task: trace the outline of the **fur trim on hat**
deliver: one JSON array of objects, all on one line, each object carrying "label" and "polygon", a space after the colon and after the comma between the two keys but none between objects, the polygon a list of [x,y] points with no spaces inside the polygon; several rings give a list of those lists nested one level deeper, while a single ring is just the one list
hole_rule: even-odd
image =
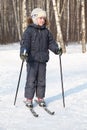
[{"label": "fur trim on hat", "polygon": [[[27,20],[27,25],[29,25],[33,23],[33,21],[31,17],[28,17]],[[48,26],[49,24],[49,22],[46,17],[45,21],[45,25]]]}]

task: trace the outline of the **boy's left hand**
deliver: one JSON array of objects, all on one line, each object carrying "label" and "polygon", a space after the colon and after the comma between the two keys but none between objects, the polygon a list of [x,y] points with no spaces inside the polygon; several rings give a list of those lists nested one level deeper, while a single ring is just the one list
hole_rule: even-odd
[{"label": "boy's left hand", "polygon": [[55,54],[60,55],[62,55],[63,52],[61,47],[57,49],[56,48]]}]

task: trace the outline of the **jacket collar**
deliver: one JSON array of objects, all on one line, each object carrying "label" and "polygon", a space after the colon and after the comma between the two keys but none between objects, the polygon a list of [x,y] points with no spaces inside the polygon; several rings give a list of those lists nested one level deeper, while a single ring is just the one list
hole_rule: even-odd
[{"label": "jacket collar", "polygon": [[41,29],[41,30],[46,28],[46,26],[44,25],[40,26],[33,23],[32,24],[28,25],[37,29]]}]

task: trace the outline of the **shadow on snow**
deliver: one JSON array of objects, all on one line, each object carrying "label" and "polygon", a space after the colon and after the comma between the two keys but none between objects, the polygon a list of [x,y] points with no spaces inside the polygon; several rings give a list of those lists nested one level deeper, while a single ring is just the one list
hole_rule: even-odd
[{"label": "shadow on snow", "polygon": [[[65,99],[67,96],[71,96],[70,95],[79,93],[84,90],[87,89],[87,83],[84,83],[86,84],[80,85],[78,86],[65,91],[64,93]],[[55,102],[53,101],[62,99],[62,91],[61,89],[61,94],[60,94],[53,96],[52,96],[48,98],[46,98],[48,104],[51,102]]]}]

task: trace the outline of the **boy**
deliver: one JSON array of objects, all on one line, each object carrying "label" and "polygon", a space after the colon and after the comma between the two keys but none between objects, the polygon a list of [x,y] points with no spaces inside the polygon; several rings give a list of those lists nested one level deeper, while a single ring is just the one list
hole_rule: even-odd
[{"label": "boy", "polygon": [[53,37],[51,33],[47,28],[46,26],[47,24],[46,12],[40,8],[35,8],[31,13],[31,18],[28,19],[28,24],[29,24],[23,35],[20,45],[21,45],[20,52],[20,56],[22,60],[25,60],[26,58],[27,66],[27,76],[25,88],[25,96],[26,100],[25,102],[29,107],[33,107],[33,99],[36,91],[36,96],[40,106],[46,106],[46,104],[44,100],[45,95],[46,83],[46,63],[48,62],[49,58],[49,50],[50,50],[56,54],[62,54],[62,49],[58,47],[58,46]]}]

